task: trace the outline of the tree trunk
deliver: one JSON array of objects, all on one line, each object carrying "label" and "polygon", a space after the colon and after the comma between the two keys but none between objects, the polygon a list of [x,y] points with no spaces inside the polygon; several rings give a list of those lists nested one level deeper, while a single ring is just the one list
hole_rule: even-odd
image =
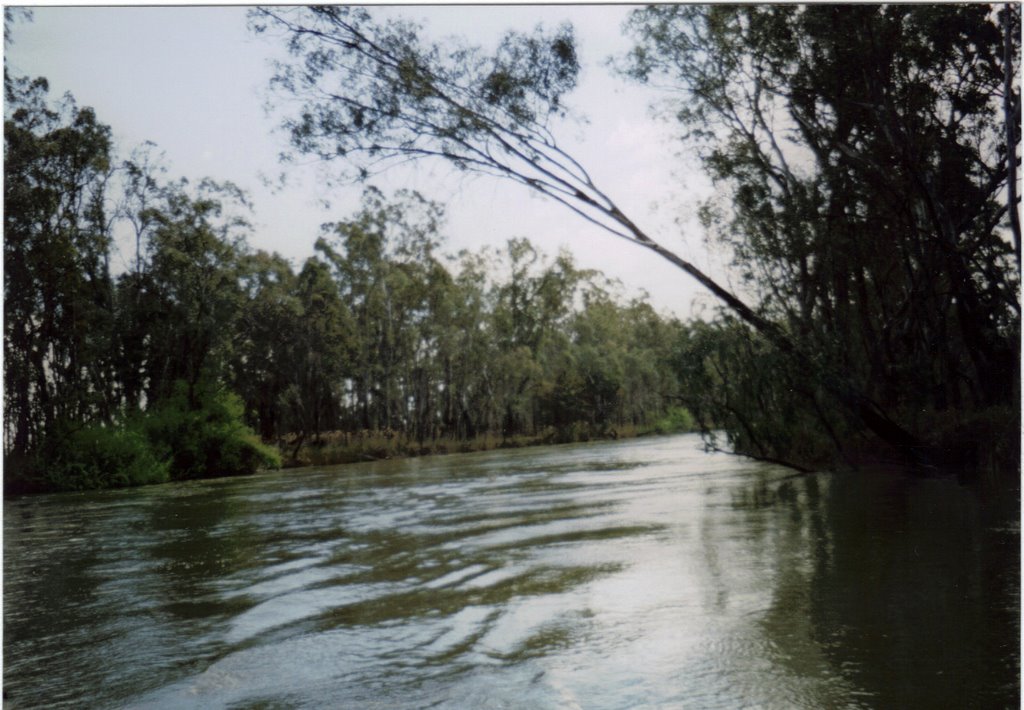
[{"label": "tree trunk", "polygon": [[1019,272],[1021,268],[1022,249],[1021,238],[1021,228],[1017,203],[1017,191],[1016,124],[1017,112],[1014,107],[1012,83],[1014,73],[1013,66],[1013,33],[1015,29],[1012,25],[1012,5],[1007,3],[1003,12],[1004,38],[1004,117],[1006,129],[1008,208],[1011,226],[1013,233],[1016,259]]}]

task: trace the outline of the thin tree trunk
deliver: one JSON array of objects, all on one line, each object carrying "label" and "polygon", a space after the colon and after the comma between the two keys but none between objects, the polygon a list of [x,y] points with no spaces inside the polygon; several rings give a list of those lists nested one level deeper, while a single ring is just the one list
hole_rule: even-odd
[{"label": "thin tree trunk", "polygon": [[1008,208],[1011,226],[1013,233],[1016,258],[1019,272],[1021,268],[1022,251],[1020,219],[1017,204],[1017,186],[1016,145],[1017,141],[1015,128],[1017,114],[1014,108],[1012,80],[1014,72],[1013,66],[1012,19],[1012,5],[1007,3],[1003,12],[1004,38],[1004,114],[1006,129]]}]

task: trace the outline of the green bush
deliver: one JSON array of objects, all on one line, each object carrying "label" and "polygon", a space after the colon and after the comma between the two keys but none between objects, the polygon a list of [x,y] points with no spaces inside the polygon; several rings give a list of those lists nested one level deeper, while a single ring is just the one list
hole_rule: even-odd
[{"label": "green bush", "polygon": [[687,409],[680,407],[671,407],[663,417],[659,419],[653,424],[652,431],[658,434],[680,433],[694,431],[696,427],[695,419]]},{"label": "green bush", "polygon": [[157,457],[142,432],[133,427],[103,426],[91,426],[72,431],[66,425],[60,434],[49,438],[38,459],[33,476],[37,485],[46,490],[83,490],[135,486],[168,481],[169,463]]},{"label": "green bush", "polygon": [[280,456],[275,450],[261,443],[256,435],[243,423],[243,404],[237,396],[211,385],[196,384],[190,392],[186,383],[179,383],[173,395],[145,416],[141,421],[151,445],[160,457],[170,462],[170,479],[179,480],[250,474],[261,468],[275,468],[280,466]]},{"label": "green bush", "polygon": [[177,480],[249,474],[262,467],[279,467],[281,462],[277,451],[264,445],[242,420],[243,405],[237,396],[210,385],[198,385],[190,389],[180,382],[172,396],[147,412],[118,425],[94,425],[81,427],[68,423],[57,426],[35,455],[27,460],[7,463],[5,474],[5,490],[12,492],[68,491],[126,487]]}]

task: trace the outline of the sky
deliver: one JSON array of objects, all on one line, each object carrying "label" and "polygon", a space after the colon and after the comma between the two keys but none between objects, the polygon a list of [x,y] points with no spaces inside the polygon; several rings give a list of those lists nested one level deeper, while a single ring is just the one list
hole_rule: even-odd
[{"label": "sky", "polygon": [[[251,247],[281,253],[297,266],[311,254],[321,224],[351,217],[359,202],[361,186],[324,188],[320,165],[282,166],[277,159],[287,142],[272,105],[267,111],[267,84],[272,72],[269,61],[283,52],[280,41],[248,31],[245,7],[34,7],[31,22],[17,21],[5,53],[6,66],[14,76],[46,76],[54,98],[71,91],[80,106],[92,106],[101,122],[111,125],[120,156],[145,141],[153,141],[164,154],[170,177],[227,179],[249,192],[253,205]],[[606,65],[607,57],[627,52],[631,44],[620,28],[631,8],[621,5],[419,6],[375,8],[423,21],[432,37],[459,35],[487,47],[508,29],[531,30],[539,21],[550,27],[568,19],[576,28],[582,67],[581,83],[568,99],[574,111],[585,116],[587,123],[558,126],[557,138],[633,220],[655,239],[723,281],[725,255],[707,245],[695,215],[700,201],[712,195],[712,187],[670,126],[652,117],[650,105],[663,96],[615,77]],[[441,165],[420,164],[416,169],[393,171],[371,181],[386,192],[412,187],[447,207],[444,252],[502,246],[512,237],[527,237],[551,256],[567,247],[581,267],[598,269],[622,282],[628,295],[645,289],[656,308],[683,318],[707,312],[714,299],[688,276],[650,252],[605,233],[562,207],[531,194],[526,188],[490,178],[468,178]],[[282,172],[287,170],[285,187],[268,187]]]}]

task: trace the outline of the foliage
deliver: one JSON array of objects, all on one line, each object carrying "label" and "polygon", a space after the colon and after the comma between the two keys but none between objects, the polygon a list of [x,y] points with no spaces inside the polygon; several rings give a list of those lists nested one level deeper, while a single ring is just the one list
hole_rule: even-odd
[{"label": "foliage", "polygon": [[7,473],[7,490],[80,490],[134,486],[178,480],[253,473],[257,468],[280,467],[280,458],[275,450],[261,443],[242,420],[242,404],[238,397],[202,383],[190,393],[188,383],[179,380],[172,396],[143,414],[136,414],[125,422],[84,426],[61,422],[49,435],[30,466]]},{"label": "foliage", "polygon": [[697,427],[697,422],[691,413],[686,409],[682,407],[671,407],[663,417],[655,421],[651,428],[654,433],[663,434],[681,433],[695,431]]},{"label": "foliage", "polygon": [[169,462],[157,456],[139,425],[134,422],[126,426],[110,426],[96,425],[75,429],[68,423],[63,424],[50,436],[39,454],[39,458],[27,480],[15,480],[12,485],[45,490],[81,490],[124,487],[166,482],[169,478]]},{"label": "foliage", "polygon": [[682,400],[712,448],[720,448],[719,433],[724,432],[731,449],[767,460],[785,462],[803,467],[831,465],[857,437],[857,419],[829,408],[826,391],[786,357],[733,319],[723,318],[711,323],[694,322],[682,332],[674,346],[671,366],[679,380]]},{"label": "foliage", "polygon": [[[325,432],[381,432],[381,438],[407,439],[414,450],[432,449],[440,440],[470,440],[493,431],[504,441],[541,437],[560,441],[607,434],[618,427],[644,423],[664,410],[665,392],[674,388],[674,378],[661,365],[667,355],[660,336],[672,327],[641,301],[622,306],[598,274],[578,269],[567,253],[550,260],[525,238],[511,239],[503,252],[462,253],[449,271],[436,252],[442,241],[443,208],[414,193],[400,192],[390,198],[369,187],[355,216],[326,226],[316,247],[318,255],[306,263],[297,281],[284,273],[253,282],[252,302],[281,304],[283,316],[273,309],[257,327],[275,330],[278,341],[243,339],[234,379],[241,393],[271,374],[253,370],[262,353],[283,353],[273,371],[281,389],[276,408],[255,400],[247,404],[251,423],[265,433],[295,435],[283,446],[293,459],[308,441],[315,451]],[[344,444],[356,457],[363,455],[355,444]]]},{"label": "foliage", "polygon": [[280,458],[276,451],[262,443],[242,421],[243,405],[238,397],[204,381],[193,385],[179,380],[170,396],[142,419],[141,425],[159,458],[170,461],[169,473],[171,480],[178,480],[250,474],[260,467],[280,467]]},{"label": "foliage", "polygon": [[[1005,391],[993,387],[1013,361],[1017,280],[1006,270],[1007,251],[993,232],[1003,209],[974,209],[991,201],[1005,183],[991,121],[973,120],[997,103],[993,76],[1009,76],[992,51],[1001,35],[985,12],[881,9],[666,6],[637,11],[633,25],[639,40],[629,71],[637,80],[668,80],[679,86],[678,114],[690,138],[720,145],[704,153],[710,173],[729,184],[739,219],[714,221],[715,211],[707,208],[708,224],[729,233],[760,301],[754,307],[642,231],[591,179],[583,166],[556,143],[551,117],[564,115],[563,95],[573,81],[551,94],[543,78],[558,64],[556,47],[573,36],[508,35],[509,47],[544,42],[553,52],[507,96],[495,96],[491,75],[507,44],[491,54],[453,42],[434,44],[422,40],[419,26],[396,20],[379,21],[362,8],[256,10],[252,23],[258,31],[283,31],[294,59],[280,65],[273,85],[300,110],[285,120],[295,154],[312,154],[341,167],[341,176],[362,178],[397,162],[435,157],[464,170],[507,178],[548,196],[611,233],[657,253],[707,287],[731,313],[817,382],[831,409],[840,409],[885,443],[922,456],[924,440],[903,421],[907,409],[882,396],[888,369],[901,367],[903,330],[896,322],[908,316],[923,354],[954,324],[962,333],[981,398]],[[891,236],[907,232],[934,247],[889,297],[849,304],[850,295],[884,293],[918,252],[887,249]],[[860,341],[881,343],[864,361],[846,361],[845,329]],[[966,203],[957,202],[958,187],[936,191],[944,174],[967,170]],[[946,300],[943,321],[920,316],[913,304],[931,297]],[[986,98],[927,90],[938,81],[979,90]],[[847,276],[841,268],[848,253],[872,266]],[[803,175],[802,166],[817,161],[832,184]],[[879,303],[883,319],[870,331],[861,320]],[[946,374],[960,382],[959,352],[949,358]],[[886,214],[859,223],[868,206],[877,203]],[[995,275],[979,292],[969,285],[974,275]],[[841,78],[846,67],[864,68],[852,83]],[[815,253],[810,247],[828,242],[844,246]],[[933,265],[947,272],[930,286]],[[916,197],[909,212],[902,204],[905,193]],[[845,33],[849,18],[862,34]],[[790,313],[814,316],[793,324]],[[816,307],[834,320],[817,321]],[[917,123],[911,117],[940,117]],[[923,371],[915,361],[908,372]]]},{"label": "foliage", "polygon": [[[620,68],[635,81],[669,84],[666,113],[722,189],[701,211],[708,232],[731,252],[750,304],[641,231],[554,138],[580,71],[572,27],[507,34],[490,53],[457,41],[431,44],[414,24],[351,7],[269,8],[251,14],[256,30],[285,33],[292,59],[279,65],[274,84],[298,110],[286,118],[294,155],[311,154],[340,166],[338,177],[363,179],[399,161],[437,158],[463,170],[507,178],[553,199],[613,234],[653,251],[705,285],[724,306],[711,323],[668,320],[562,252],[549,258],[523,237],[500,248],[446,258],[441,252],[444,209],[415,193],[366,188],[359,211],[324,227],[312,257],[297,271],[280,256],[247,249],[246,196],[231,184],[165,182],[148,146],[118,161],[107,127],[69,98],[51,107],[45,81],[5,78],[5,300],[4,449],[9,461],[31,461],[47,449],[53,475],[75,487],[142,481],[142,435],[158,464],[151,477],[189,478],[248,472],[275,459],[253,434],[300,449],[347,437],[384,442],[413,451],[439,450],[456,441],[576,440],[646,427],[722,429],[735,450],[803,466],[829,465],[881,440],[913,458],[943,450],[936,436],[981,450],[979,430],[1012,431],[1019,423],[1019,230],[1015,184],[1020,129],[1017,6],[717,6],[667,5],[636,9],[629,23],[637,46]],[[109,268],[118,227],[134,237],[134,256],[117,276]]]},{"label": "foliage", "polygon": [[[668,326],[642,301],[621,307],[597,274],[580,270],[566,253],[550,261],[524,238],[511,240],[503,254],[462,254],[451,272],[438,254],[444,209],[414,193],[400,192],[391,198],[369,187],[357,214],[326,226],[312,256],[297,273],[278,255],[249,251],[243,243],[247,224],[234,213],[246,198],[231,184],[164,182],[147,146],[119,165],[102,139],[95,169],[116,165],[107,176],[94,171],[81,178],[94,192],[95,214],[61,211],[68,194],[53,175],[28,199],[40,168],[62,164],[47,157],[80,147],[60,126],[68,118],[45,107],[45,83],[20,83],[28,106],[14,115],[26,128],[8,131],[7,151],[19,148],[25,165],[9,173],[5,188],[22,213],[7,215],[13,238],[6,243],[7,391],[5,450],[12,481],[33,479],[44,488],[80,488],[240,474],[279,464],[279,457],[247,428],[254,427],[265,442],[288,440],[292,459],[308,439],[315,450],[326,431],[378,432],[387,446],[367,449],[367,436],[351,449],[356,457],[389,451],[399,438],[404,451],[448,450],[450,440],[487,442],[492,433],[506,444],[531,440],[577,440],[644,423],[664,410],[663,393],[675,380],[658,375],[665,353],[654,333]],[[135,239],[128,270],[113,279],[105,270],[112,251],[112,223],[120,221]],[[110,132],[87,112],[75,120],[101,138]],[[43,149],[47,142],[56,132],[66,142]],[[41,216],[25,218],[36,202]],[[46,450],[42,468],[31,465]]]},{"label": "foliage", "polygon": [[272,85],[287,105],[299,106],[297,114],[284,117],[284,128],[291,134],[291,156],[312,155],[337,167],[341,179],[364,179],[394,164],[436,158],[464,171],[507,179],[554,200],[611,234],[651,250],[693,277],[750,324],[792,350],[784,333],[687,260],[658,243],[638,227],[592,179],[585,167],[558,144],[553,127],[569,114],[563,97],[575,87],[579,68],[573,30],[568,24],[548,33],[540,26],[533,33],[509,32],[492,54],[450,38],[441,44],[421,40],[421,27],[403,20],[377,20],[363,7],[259,8],[251,14],[251,24],[256,33],[282,31],[293,60],[279,63]]},{"label": "foliage", "polygon": [[[249,251],[244,241],[248,224],[236,214],[246,197],[230,184],[165,182],[149,145],[119,163],[91,112],[54,112],[45,103],[45,82],[7,82],[16,99],[6,141],[13,165],[4,187],[19,212],[6,215],[12,238],[5,242],[7,313],[5,447],[10,481],[60,489],[123,485],[247,473],[280,460],[264,442],[280,442],[293,460],[303,445],[318,451],[328,431],[361,436],[337,455],[359,457],[455,448],[608,437],[661,416],[675,383],[663,338],[679,325],[662,319],[642,299],[625,304],[599,274],[579,269],[567,253],[550,260],[525,238],[511,239],[503,252],[462,253],[448,268],[439,252],[444,209],[412,192],[389,196],[369,187],[356,214],[325,226],[314,255],[296,272],[280,255]],[[108,272],[116,223],[135,239],[127,270],[113,278]],[[75,188],[61,185],[60,165],[77,166]]]},{"label": "foliage", "polygon": [[[73,489],[131,485],[178,478],[245,473],[276,462],[276,455],[258,442],[244,426],[240,404],[229,395],[214,391],[232,351],[242,299],[243,222],[228,212],[227,204],[244,204],[244,197],[234,186],[202,181],[195,191],[184,181],[162,185],[144,149],[119,164],[113,154],[109,127],[99,123],[91,109],[79,109],[69,96],[55,108],[48,105],[46,80],[14,79],[5,74],[6,110],[5,122],[4,361],[4,447],[8,483],[15,487]],[[110,274],[114,224],[125,220],[135,235],[135,267],[115,278]]]},{"label": "foliage", "polygon": [[800,351],[814,356],[795,367],[788,357],[781,362],[761,340],[725,317],[719,330],[699,334],[715,360],[704,359],[704,383],[718,389],[700,407],[726,426],[740,450],[804,461],[822,460],[825,449],[843,452],[842,442],[862,427],[847,416],[837,418],[823,395],[837,387],[862,393],[859,409],[887,413],[924,442],[929,433],[918,425],[919,412],[998,410],[1019,399],[1019,259],[1014,260],[1014,239],[1002,228],[1009,208],[1004,195],[1017,144],[1006,145],[1008,119],[1012,135],[1019,135],[1019,109],[1005,114],[1004,104],[1019,106],[1019,86],[1004,98],[1004,82],[1019,51],[1016,31],[1007,54],[1000,23],[1020,24],[1015,10],[1000,17],[986,5],[947,6],[657,6],[635,11],[629,24],[637,41],[627,71],[640,81],[669,82],[677,88],[667,104],[690,143],[698,148],[710,175],[722,186],[721,197],[705,207],[706,224],[731,251],[744,278],[760,297],[759,311],[784,328]]},{"label": "foliage", "polygon": [[[324,159],[366,157],[370,165],[400,162],[412,157],[446,157],[460,168],[502,174],[493,156],[521,165],[549,160],[553,152],[540,138],[553,117],[566,114],[561,98],[575,86],[579,69],[572,28],[568,24],[548,33],[539,27],[533,34],[507,33],[492,56],[453,40],[443,48],[421,40],[418,26],[402,19],[377,22],[365,8],[332,6],[305,8],[262,8],[253,12],[252,25],[257,32],[285,30],[289,49],[298,61],[280,64],[274,82],[284,93],[298,93],[309,100],[287,124],[296,153],[313,153]],[[319,92],[326,85],[340,86],[344,96]],[[523,137],[522,125],[537,133]],[[369,174],[365,165],[357,174]]]},{"label": "foliage", "polygon": [[47,81],[9,78],[5,72],[4,241],[4,429],[9,448],[20,456],[39,446],[58,421],[80,421],[112,416],[116,405],[108,396],[111,365],[112,322],[110,316],[111,281],[107,257],[110,242],[104,200],[105,183],[111,167],[111,129],[99,123],[91,109],[77,107],[69,96],[54,109],[46,104]]},{"label": "foliage", "polygon": [[179,379],[193,386],[210,373],[219,373],[229,356],[241,299],[242,234],[247,225],[241,218],[225,213],[227,201],[244,203],[244,197],[233,185],[203,180],[194,194],[189,194],[186,181],[167,186],[162,192],[158,206],[149,209],[148,259],[139,278],[146,317],[139,322],[150,337],[144,337],[143,361],[133,365],[143,367],[149,375],[146,396],[152,402],[168,397]]}]

